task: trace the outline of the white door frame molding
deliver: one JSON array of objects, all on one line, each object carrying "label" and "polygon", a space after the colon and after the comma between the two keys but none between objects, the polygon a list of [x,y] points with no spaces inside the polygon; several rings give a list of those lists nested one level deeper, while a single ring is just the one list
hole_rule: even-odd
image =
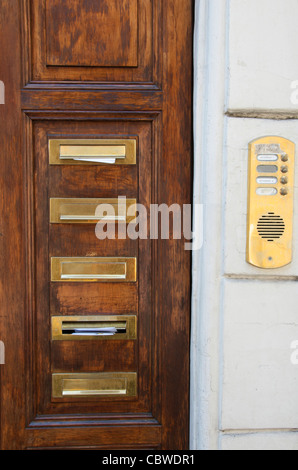
[{"label": "white door frame molding", "polygon": [[[225,125],[225,105],[227,101],[227,66],[228,0],[196,0],[196,11],[194,49],[194,134],[195,138],[194,149],[195,162],[194,177],[194,204],[203,204],[204,208],[204,243],[201,250],[193,253],[192,337],[191,352],[191,382],[190,449],[213,450],[219,448],[220,433],[222,356],[221,352],[222,336],[222,310],[223,234],[223,216],[224,212],[223,193],[225,176],[224,155]],[[193,224],[203,223],[195,219]]]}]

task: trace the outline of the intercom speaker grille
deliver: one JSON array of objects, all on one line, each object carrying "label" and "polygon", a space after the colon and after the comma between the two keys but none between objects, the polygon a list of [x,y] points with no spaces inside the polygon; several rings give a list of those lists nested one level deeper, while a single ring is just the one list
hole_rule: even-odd
[{"label": "intercom speaker grille", "polygon": [[283,235],[285,231],[285,223],[282,217],[273,213],[269,213],[264,215],[259,219],[257,227],[258,232],[261,238],[265,239],[270,242],[274,242],[275,240],[280,239]]}]

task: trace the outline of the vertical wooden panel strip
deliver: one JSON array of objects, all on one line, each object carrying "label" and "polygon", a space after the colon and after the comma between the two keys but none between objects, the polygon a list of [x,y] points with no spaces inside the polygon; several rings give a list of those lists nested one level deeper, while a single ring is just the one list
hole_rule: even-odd
[{"label": "vertical wooden panel strip", "polygon": [[1,340],[5,342],[6,354],[6,364],[1,367],[1,448],[14,450],[21,447],[23,431],[25,427],[24,358],[23,354],[24,344],[24,290],[25,284],[23,238],[22,234],[23,226],[23,199],[22,186],[23,170],[21,142],[22,126],[20,107],[21,70],[20,35],[20,2],[16,0],[1,0],[0,31],[1,56],[0,65],[0,79],[5,83],[6,105],[0,105],[0,185],[1,189],[0,196],[0,328]]},{"label": "vertical wooden panel strip", "polygon": [[[164,98],[163,119],[163,157],[161,162],[159,180],[160,202],[168,204],[190,204],[192,200],[191,182],[192,166],[192,49],[193,0],[164,0],[163,49],[164,53],[163,76]],[[190,252],[184,251],[184,240],[166,240],[160,242],[160,285],[162,289],[161,301],[162,341],[163,420],[164,424],[162,449],[187,449],[189,445],[188,433],[189,413],[189,355],[187,354],[189,346],[190,308]]]}]

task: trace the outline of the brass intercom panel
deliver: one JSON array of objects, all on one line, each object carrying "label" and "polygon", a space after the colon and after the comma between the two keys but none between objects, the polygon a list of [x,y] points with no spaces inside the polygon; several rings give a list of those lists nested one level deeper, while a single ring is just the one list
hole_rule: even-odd
[{"label": "brass intercom panel", "polygon": [[259,268],[267,269],[280,268],[290,263],[292,259],[293,220],[294,192],[295,150],[295,144],[284,138],[271,136],[258,139],[249,144],[248,217],[247,242],[247,262]]}]

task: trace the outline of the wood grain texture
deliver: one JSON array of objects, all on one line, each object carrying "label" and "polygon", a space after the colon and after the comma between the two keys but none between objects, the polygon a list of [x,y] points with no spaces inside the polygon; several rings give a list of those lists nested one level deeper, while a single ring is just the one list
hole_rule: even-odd
[{"label": "wood grain texture", "polygon": [[0,197],[0,338],[5,344],[6,365],[0,366],[1,376],[1,391],[0,395],[1,405],[1,424],[0,428],[1,440],[1,448],[14,450],[20,447],[24,439],[25,419],[25,376],[24,331],[26,314],[25,301],[25,267],[24,263],[25,245],[25,239],[23,211],[24,203],[23,170],[22,156],[26,150],[22,146],[23,123],[20,108],[21,62],[15,58],[20,56],[20,3],[16,0],[2,0],[0,8],[0,39],[1,49],[0,76],[5,85],[5,105],[0,105],[0,139],[1,145],[0,160],[1,164],[0,181],[1,188]]},{"label": "wood grain texture", "polygon": [[[141,83],[160,83],[159,42],[160,27],[156,27],[160,22],[160,0],[62,0],[25,0],[30,6],[30,28],[26,37],[26,42],[32,45],[32,59],[30,68],[28,72],[27,83],[31,81],[92,81],[110,83],[124,82]],[[117,26],[121,19],[121,26]],[[95,24],[94,18],[98,18]]]},{"label": "wood grain texture", "polygon": [[[163,111],[163,156],[159,168],[159,199],[164,203],[190,204],[192,200],[191,176],[192,172],[192,119],[191,115],[192,89],[191,73],[192,69],[192,28],[193,2],[189,0],[164,0],[163,30],[168,33],[164,35],[163,46],[164,65],[163,70],[164,102]],[[161,269],[158,274],[159,283],[162,287],[162,294],[160,298],[160,314],[161,328],[163,332],[171,330],[171,334],[164,336],[162,350],[163,405],[162,412],[164,425],[163,429],[162,448],[169,449],[188,449],[189,395],[189,348],[191,269],[191,253],[184,250],[184,240],[160,241],[159,250],[161,261]],[[179,118],[173,120],[173,108]]]},{"label": "wood grain texture", "polygon": [[[151,201],[151,173],[153,153],[152,142],[152,120],[134,122],[113,120],[107,121],[99,115],[97,121],[79,122],[52,119],[49,114],[46,121],[34,120],[33,129],[34,180],[28,182],[28,187],[34,185],[35,251],[36,287],[36,304],[32,327],[37,339],[32,347],[37,351],[36,366],[33,372],[33,381],[38,384],[32,408],[35,412],[30,420],[34,420],[34,414],[47,420],[47,415],[63,414],[62,422],[69,414],[88,413],[147,413],[151,411],[151,397],[154,392],[150,383],[152,370],[151,353],[151,299],[152,293],[150,285],[151,275],[151,242],[147,241],[142,247],[137,240],[111,240],[99,241],[95,235],[95,227],[83,225],[75,226],[49,224],[49,199],[61,195],[89,195],[93,197],[110,192],[113,197],[126,195],[126,186],[136,200],[148,207]],[[84,136],[82,138],[119,137],[128,137],[135,136],[138,142],[137,163],[131,171],[133,176],[131,187],[125,176],[129,170],[125,167],[120,171],[115,167],[95,166],[79,167],[49,165],[48,139],[59,136],[63,138]],[[125,314],[125,310],[138,315],[138,339],[134,342],[111,342],[107,345],[97,343],[58,345],[49,341],[50,323],[50,314],[68,315],[73,314],[75,310],[79,315],[113,313]],[[127,285],[78,283],[75,287],[69,283],[61,284],[50,283],[49,259],[61,255],[70,257],[73,253],[80,257],[112,256],[113,252],[137,258],[140,272],[137,283],[128,283]],[[79,370],[88,372],[106,370],[118,372],[139,371],[139,392],[137,398],[108,399],[51,399],[51,373],[56,372],[67,372]],[[119,187],[123,188],[124,193],[119,191]],[[124,183],[121,182],[123,170]]]},{"label": "wood grain texture", "polygon": [[50,309],[52,315],[80,315],[83,310],[86,315],[105,314],[125,314],[136,313],[138,310],[138,288],[136,284],[116,286],[111,284],[106,285],[104,289],[99,290],[98,285],[90,284],[78,284],[74,290],[73,285],[65,284],[63,285],[57,284],[52,286],[50,294]]},{"label": "wood grain texture", "polygon": [[[193,0],[127,0],[121,3],[139,9],[133,26],[138,32],[137,66],[108,67],[92,65],[92,50],[89,66],[72,66],[71,52],[65,49],[67,57],[59,66],[47,66],[46,4],[56,6],[61,11],[71,1],[41,0],[2,0],[0,7],[0,45],[3,51],[0,64],[0,76],[6,83],[6,104],[1,118],[0,135],[4,150],[1,154],[0,237],[0,338],[6,345],[6,365],[0,369],[1,399],[1,449],[52,448],[140,449],[188,449],[190,289],[190,253],[184,252],[184,240],[157,241],[145,240],[97,240],[91,226],[49,225],[49,197],[116,197],[120,195],[135,198],[148,208],[151,203],[191,204],[192,158],[192,56]],[[130,167],[78,167],[48,166],[48,138],[100,138],[117,136],[138,138],[138,164]],[[139,282],[125,285],[51,284],[49,268],[51,256],[138,256]],[[116,371],[138,372],[139,397],[120,399],[53,400],[51,396],[51,373],[56,372],[78,372]],[[75,315],[133,314],[138,316],[138,341],[63,343],[51,343],[51,315]],[[84,0],[85,9],[98,7],[96,0]],[[131,48],[124,43],[126,56]],[[52,51],[58,50],[54,40]],[[22,53],[23,61],[16,60]]]},{"label": "wood grain texture", "polygon": [[30,434],[28,438],[26,447],[39,448],[46,448],[51,447],[50,443],[55,442],[57,448],[63,448],[71,446],[72,449],[82,446],[94,446],[106,448],[112,450],[122,445],[129,449],[134,449],[135,445],[139,446],[158,446],[161,438],[161,427],[156,425],[146,426],[135,426],[122,426],[115,428],[109,426],[98,428],[81,428],[79,434],[76,427],[70,428],[67,435],[64,429],[41,429],[31,430]]},{"label": "wood grain texture", "polygon": [[[134,372],[137,368],[138,363],[137,359],[138,347],[137,341],[114,341],[108,342],[97,340],[93,341],[67,342],[53,342],[51,350],[52,352],[52,366],[56,373],[64,373],[66,369],[68,373],[111,372],[117,371]],[[96,356],[97,360],[93,360]]]},{"label": "wood grain texture", "polygon": [[145,90],[141,91],[116,90],[112,92],[111,90],[100,90],[101,93],[90,91],[88,87],[75,91],[69,90],[66,94],[64,90],[55,89],[51,91],[40,89],[28,88],[22,90],[22,107],[24,110],[47,109],[81,111],[82,109],[86,110],[123,111],[159,111],[162,109],[162,100],[163,96],[160,91]]},{"label": "wood grain texture", "polygon": [[138,63],[138,10],[137,0],[102,0],[98,2],[87,0],[46,0],[46,21],[47,55],[46,65],[64,67],[68,66],[109,67],[137,67]]}]

